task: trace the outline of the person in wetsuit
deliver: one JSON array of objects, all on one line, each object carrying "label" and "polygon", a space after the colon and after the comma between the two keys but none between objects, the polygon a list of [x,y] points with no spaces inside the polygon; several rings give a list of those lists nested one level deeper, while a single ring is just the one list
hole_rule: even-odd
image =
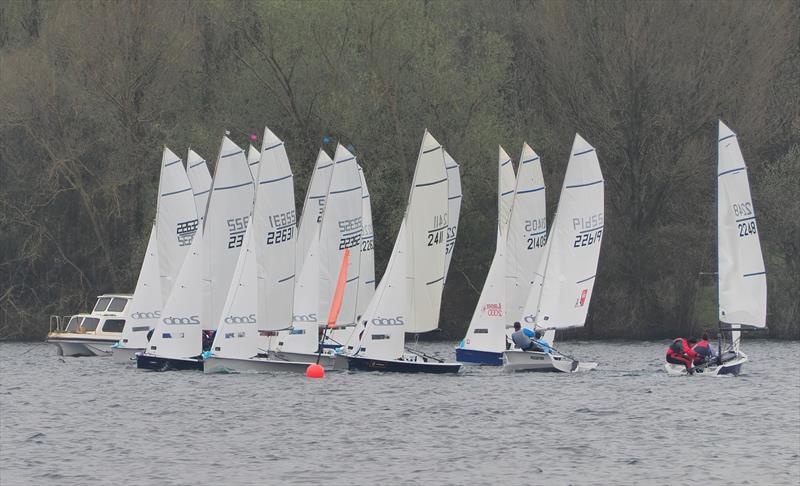
[{"label": "person in wetsuit", "polygon": [[693,374],[694,371],[693,366],[697,354],[691,347],[688,341],[681,337],[677,338],[671,343],[666,352],[666,362],[673,364],[681,364],[685,366],[688,373]]}]

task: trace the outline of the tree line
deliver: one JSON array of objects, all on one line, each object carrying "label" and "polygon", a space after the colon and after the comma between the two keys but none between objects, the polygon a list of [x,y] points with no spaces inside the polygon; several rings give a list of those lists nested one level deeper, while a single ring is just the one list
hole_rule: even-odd
[{"label": "tree line", "polygon": [[295,176],[299,209],[319,147],[332,154],[335,141],[354,146],[372,194],[378,276],[385,267],[402,214],[422,132],[427,127],[461,165],[464,197],[458,238],[442,304],[441,337],[460,339],[466,328],[495,249],[497,144],[517,156],[525,140],[540,154],[547,187],[548,219],[552,218],[575,131],[596,147],[606,182],[606,233],[587,327],[570,335],[601,338],[658,338],[716,327],[716,254],[716,122],[719,117],[737,132],[748,167],[768,274],[769,336],[800,339],[800,22],[800,4],[793,1],[448,1],[144,1],[11,0],[0,4],[0,302],[0,339],[42,338],[50,315],[85,311],[98,293],[133,290],[154,214],[161,149],[165,144],[180,154],[189,146],[214,163],[225,129],[242,146],[266,124],[285,140]]}]

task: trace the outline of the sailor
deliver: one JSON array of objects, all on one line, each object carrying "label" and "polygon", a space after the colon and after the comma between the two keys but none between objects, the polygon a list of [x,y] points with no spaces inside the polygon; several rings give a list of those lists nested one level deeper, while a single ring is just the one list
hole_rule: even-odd
[{"label": "sailor", "polygon": [[692,349],[686,339],[678,337],[671,343],[666,352],[666,362],[674,364],[681,364],[685,366],[688,373],[694,374],[693,363],[697,355]]},{"label": "sailor", "polygon": [[695,365],[711,361],[715,356],[714,350],[709,343],[709,337],[707,332],[705,332],[701,335],[701,339],[691,348],[698,356],[694,361]]},{"label": "sailor", "polygon": [[540,340],[542,334],[537,330],[535,332],[527,328],[521,328],[520,322],[514,322],[514,331],[511,336],[513,343],[519,348],[526,351],[551,352],[549,346],[544,342]]}]

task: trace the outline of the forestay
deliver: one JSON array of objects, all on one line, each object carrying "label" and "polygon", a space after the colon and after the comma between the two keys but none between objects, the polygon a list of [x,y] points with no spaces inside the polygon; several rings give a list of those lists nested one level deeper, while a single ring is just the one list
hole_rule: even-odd
[{"label": "forestay", "polygon": [[148,344],[146,352],[152,355],[168,358],[191,358],[199,356],[202,351],[202,341],[201,310],[203,265],[201,255],[202,239],[196,237],[191,245],[177,278],[175,285],[161,313],[161,317]]},{"label": "forestay", "polygon": [[188,150],[186,171],[192,188],[197,214],[201,224],[204,219],[212,180],[205,160],[191,149]]},{"label": "forestay", "polygon": [[397,359],[403,356],[404,342],[404,332],[426,332],[437,328],[444,277],[446,237],[448,226],[448,182],[443,152],[439,143],[426,130],[419,154],[406,212],[385,273],[363,317],[367,324],[361,335],[356,355],[380,359]]},{"label": "forestay", "polygon": [[539,157],[525,142],[521,154],[506,242],[506,314],[508,323],[521,320],[526,300],[532,289],[532,283],[542,257],[547,237],[545,186]]},{"label": "forestay", "polygon": [[164,147],[159,184],[156,218],[156,234],[161,284],[162,303],[166,302],[190,245],[198,232],[199,224],[191,186],[181,159],[166,147]]},{"label": "forestay", "polygon": [[767,296],[766,275],[751,196],[747,170],[735,133],[720,120],[718,135],[718,246],[719,294],[719,319],[721,323],[761,328],[766,325],[766,303]]},{"label": "forestay", "polygon": [[535,316],[535,326],[553,329],[584,326],[593,288],[603,233],[604,209],[604,182],[595,150],[580,136],[576,135],[562,188],[557,211],[546,245],[547,259],[542,267],[544,276],[539,301],[532,301],[530,294],[523,313],[527,316]]},{"label": "forestay", "polygon": [[122,334],[121,345],[126,348],[144,348],[147,344],[147,334],[149,330],[155,328],[161,315],[162,305],[162,296],[160,286],[156,233],[155,223],[151,231],[144,257],[129,310],[129,315],[125,322]]},{"label": "forestay", "polygon": [[251,218],[254,194],[253,182],[243,150],[226,137],[224,137],[214,176],[203,233],[203,249],[206,271],[204,276],[206,284],[204,296],[203,328],[211,330],[217,329],[247,228]]}]

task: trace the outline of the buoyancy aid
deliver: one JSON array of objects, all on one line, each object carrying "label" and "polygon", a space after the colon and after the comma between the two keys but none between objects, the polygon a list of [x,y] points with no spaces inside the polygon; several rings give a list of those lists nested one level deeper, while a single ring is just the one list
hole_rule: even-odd
[{"label": "buoyancy aid", "polygon": [[709,342],[706,340],[701,340],[696,343],[692,349],[696,354],[706,356],[711,356],[712,352]]}]

